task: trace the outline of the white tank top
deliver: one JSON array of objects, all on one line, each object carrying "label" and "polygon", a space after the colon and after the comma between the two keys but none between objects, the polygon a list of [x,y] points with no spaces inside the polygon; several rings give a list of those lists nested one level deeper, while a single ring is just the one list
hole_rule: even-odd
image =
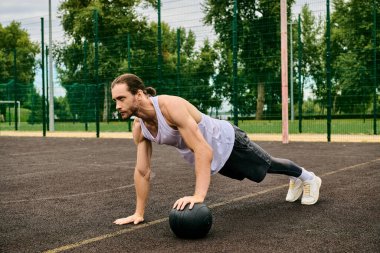
[{"label": "white tank top", "polygon": [[[211,165],[211,174],[216,174],[224,165],[230,156],[234,144],[235,136],[233,127],[229,122],[212,118],[205,114],[201,113],[202,118],[198,125],[199,129],[206,140],[213,150],[213,159]],[[176,147],[180,153],[190,164],[194,165],[194,154],[186,145],[179,131],[174,129],[168,125],[158,105],[158,97],[149,97],[153,103],[158,122],[158,130],[156,138],[151,134],[141,119],[139,119],[144,137],[149,140],[158,144],[164,144]]]}]

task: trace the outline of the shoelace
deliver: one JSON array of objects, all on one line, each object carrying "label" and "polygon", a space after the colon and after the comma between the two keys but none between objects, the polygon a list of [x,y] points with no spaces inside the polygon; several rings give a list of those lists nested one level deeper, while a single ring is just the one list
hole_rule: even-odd
[{"label": "shoelace", "polygon": [[289,189],[291,189],[291,190],[295,188],[295,181],[290,181],[289,185]]},{"label": "shoelace", "polygon": [[310,184],[304,184],[303,190],[303,194],[309,196],[310,194]]}]

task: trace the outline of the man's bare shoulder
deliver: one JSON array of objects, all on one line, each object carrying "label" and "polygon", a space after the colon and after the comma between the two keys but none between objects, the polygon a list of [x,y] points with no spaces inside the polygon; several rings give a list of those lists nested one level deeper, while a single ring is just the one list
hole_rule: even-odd
[{"label": "man's bare shoulder", "polygon": [[183,104],[189,103],[189,102],[182,98],[177,96],[165,95],[159,95],[158,98],[159,104],[162,105],[172,105],[173,103],[176,104],[181,103],[185,103]]},{"label": "man's bare shoulder", "polygon": [[140,119],[138,117],[134,117],[132,126],[134,131],[135,128],[139,128],[140,130],[141,126]]},{"label": "man's bare shoulder", "polygon": [[140,119],[136,117],[133,122],[132,132],[134,141],[136,145],[145,139],[142,133]]},{"label": "man's bare shoulder", "polygon": [[197,110],[195,106],[185,99],[181,97],[168,95],[161,95],[159,96],[158,97],[158,102],[161,110],[169,110],[173,108],[176,108],[177,110],[181,108],[189,110]]},{"label": "man's bare shoulder", "polygon": [[173,122],[177,122],[174,118],[178,116],[178,117],[182,118],[186,115],[188,115],[195,119],[197,123],[198,122],[200,121],[200,111],[193,105],[188,101],[180,97],[176,96],[165,95],[161,95],[158,99],[161,111],[167,120],[172,125],[177,125]]}]

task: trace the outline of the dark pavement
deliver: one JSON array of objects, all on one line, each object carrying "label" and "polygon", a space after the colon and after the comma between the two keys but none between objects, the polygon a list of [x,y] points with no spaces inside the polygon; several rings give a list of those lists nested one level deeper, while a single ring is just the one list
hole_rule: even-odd
[{"label": "dark pavement", "polygon": [[298,200],[295,204],[285,202],[288,179],[280,175],[268,175],[262,183],[258,184],[247,180],[237,181],[218,175],[213,176],[206,203],[212,210],[214,222],[208,237],[198,240],[185,240],[176,238],[170,230],[168,216],[171,207],[178,198],[192,194],[194,189],[194,171],[172,147],[154,145],[152,168],[154,172],[149,203],[146,212],[146,221],[141,225],[116,226],[112,223],[115,219],[133,214],[135,207],[135,192],[133,184],[133,173],[136,151],[133,141],[128,139],[98,139],[19,137],[0,137],[0,252],[41,252],[45,251],[90,252],[380,252],[380,143],[292,143],[285,145],[278,142],[258,142],[261,146],[274,156],[288,158],[313,171],[323,179],[320,200],[315,206],[302,206]]}]

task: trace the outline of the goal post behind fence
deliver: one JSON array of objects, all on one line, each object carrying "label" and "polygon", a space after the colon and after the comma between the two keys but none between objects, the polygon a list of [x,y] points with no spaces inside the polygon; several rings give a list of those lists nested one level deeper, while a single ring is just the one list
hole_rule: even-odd
[{"label": "goal post behind fence", "polygon": [[[20,111],[21,113],[20,108],[20,101],[1,101],[0,99],[0,104],[13,104],[15,108],[16,110],[17,108],[17,112],[18,118],[17,116],[18,122],[17,121],[18,125],[19,127],[20,125],[21,119],[20,121],[21,116]],[[15,118],[16,120],[16,117]]]}]

